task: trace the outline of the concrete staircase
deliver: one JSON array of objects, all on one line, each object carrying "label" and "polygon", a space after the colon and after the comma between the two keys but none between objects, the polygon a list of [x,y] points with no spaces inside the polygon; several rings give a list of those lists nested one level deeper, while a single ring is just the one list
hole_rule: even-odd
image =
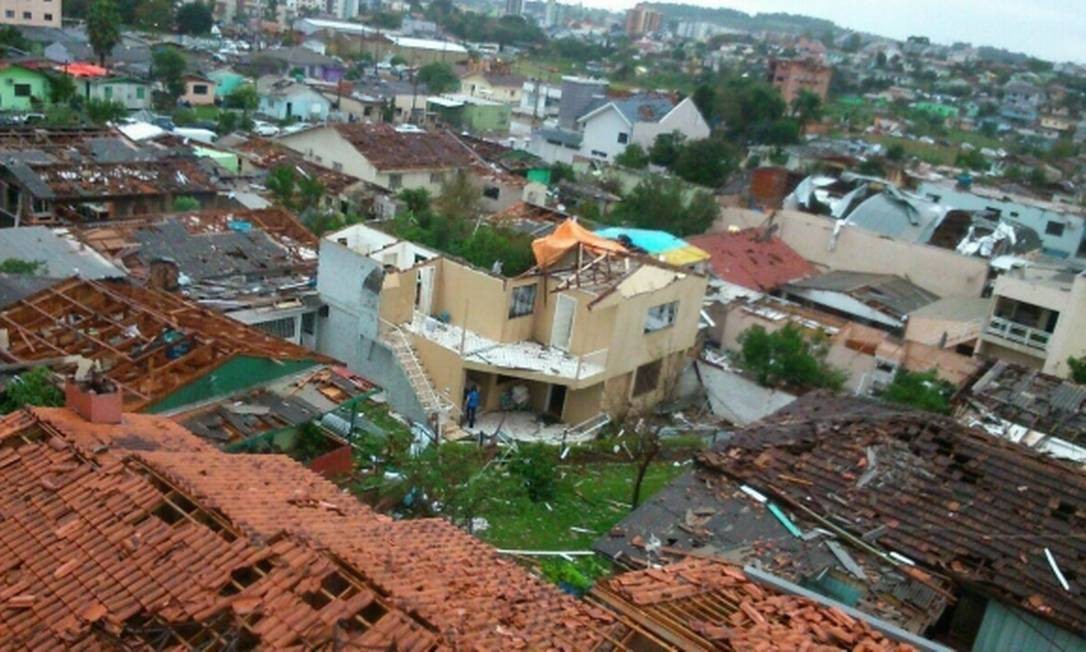
[{"label": "concrete staircase", "polygon": [[407,334],[399,327],[387,323],[382,334],[382,340],[392,351],[401,367],[404,371],[419,402],[428,415],[436,415],[439,430],[443,429],[458,408],[436,390],[432,380],[419,360]]}]

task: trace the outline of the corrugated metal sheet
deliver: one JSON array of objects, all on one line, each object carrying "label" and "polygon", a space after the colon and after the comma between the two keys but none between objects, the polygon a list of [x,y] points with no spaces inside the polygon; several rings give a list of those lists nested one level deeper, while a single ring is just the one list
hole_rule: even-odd
[{"label": "corrugated metal sheet", "polygon": [[995,601],[990,601],[973,647],[973,652],[1086,652],[1086,639],[1026,613]]},{"label": "corrugated metal sheet", "polygon": [[123,277],[125,274],[96,251],[82,246],[76,241],[57,235],[44,226],[29,226],[25,227],[7,228],[0,231],[0,259],[17,259],[29,261],[41,261],[46,265],[42,275],[57,278],[64,278],[74,276],[92,280]]}]

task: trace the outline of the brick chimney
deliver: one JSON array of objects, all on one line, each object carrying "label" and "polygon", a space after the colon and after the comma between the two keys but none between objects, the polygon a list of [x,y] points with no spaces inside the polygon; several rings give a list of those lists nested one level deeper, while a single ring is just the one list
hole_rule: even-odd
[{"label": "brick chimney", "polygon": [[94,423],[107,423],[114,424],[122,422],[122,394],[113,382],[107,379],[92,377],[84,381],[68,380],[65,385],[65,405],[88,421]]}]

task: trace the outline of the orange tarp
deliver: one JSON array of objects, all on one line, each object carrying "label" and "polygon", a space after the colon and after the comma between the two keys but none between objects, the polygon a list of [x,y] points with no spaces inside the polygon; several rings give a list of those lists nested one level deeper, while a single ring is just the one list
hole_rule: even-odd
[{"label": "orange tarp", "polygon": [[560,259],[569,251],[580,244],[598,252],[626,253],[626,249],[618,242],[601,237],[584,228],[572,219],[567,219],[556,228],[554,232],[547,236],[533,240],[532,248],[537,264],[542,267],[547,267]]}]

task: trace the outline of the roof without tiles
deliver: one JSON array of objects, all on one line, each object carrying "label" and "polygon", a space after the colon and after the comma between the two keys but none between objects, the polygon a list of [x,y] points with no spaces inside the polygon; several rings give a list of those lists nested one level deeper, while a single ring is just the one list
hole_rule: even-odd
[{"label": "roof without tiles", "polygon": [[7,584],[0,596],[0,626],[23,648],[138,646],[156,641],[212,647],[315,648],[338,643],[352,649],[596,649],[615,632],[629,632],[608,611],[573,599],[497,555],[493,549],[441,519],[396,521],[376,513],[289,458],[278,455],[230,455],[217,451],[165,418],[127,414],[118,425],[89,424],[67,409],[37,409],[0,418],[0,481],[13,490],[0,495],[0,554]]},{"label": "roof without tiles", "polygon": [[473,165],[476,160],[468,149],[451,135],[444,132],[400,131],[388,124],[375,124],[354,123],[334,125],[334,129],[379,170],[446,169]]},{"label": "roof without tiles", "polygon": [[804,645],[823,650],[912,650],[911,646],[892,642],[865,622],[848,615],[836,608],[823,606],[807,598],[778,593],[753,582],[737,567],[720,561],[690,557],[682,561],[662,567],[624,573],[602,582],[593,589],[592,597],[666,640],[681,642],[684,649],[804,649]]},{"label": "roof without tiles", "polygon": [[1086,584],[1073,580],[1065,590],[1045,556],[1050,553],[1067,578],[1086,578],[1086,540],[1074,534],[1086,529],[1086,477],[1076,468],[1024,447],[963,426],[949,418],[852,397],[838,398],[815,391],[699,456],[701,465],[765,493],[794,509],[799,504],[859,535],[878,530],[877,545],[912,559],[919,567],[1030,612],[1076,633],[1086,629]]},{"label": "roof without tiles", "polygon": [[818,272],[814,266],[777,237],[763,237],[760,229],[752,228],[733,233],[712,233],[689,238],[688,242],[711,254],[710,266],[717,277],[730,283],[762,292],[769,292],[786,283],[813,276]]},{"label": "roof without tiles", "polygon": [[899,320],[914,311],[938,300],[938,296],[899,276],[847,271],[833,271],[822,275],[789,283],[790,288],[802,290],[818,290],[845,294],[875,309],[886,313]]}]

